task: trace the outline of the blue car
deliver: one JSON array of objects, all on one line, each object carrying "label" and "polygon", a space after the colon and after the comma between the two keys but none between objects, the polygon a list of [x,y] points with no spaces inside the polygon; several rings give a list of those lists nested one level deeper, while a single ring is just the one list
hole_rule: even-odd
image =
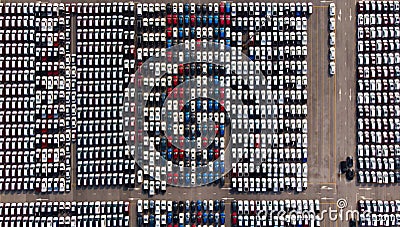
[{"label": "blue car", "polygon": [[221,225],[224,225],[225,223],[225,216],[226,218],[225,213],[220,213],[220,219]]},{"label": "blue car", "polygon": [[187,186],[188,185],[190,184],[190,174],[188,173],[186,173],[186,177],[185,178]]},{"label": "blue car", "polygon": [[188,101],[187,104],[186,102],[184,106],[185,112],[189,112],[190,110],[190,104]]},{"label": "blue car", "polygon": [[168,212],[167,217],[167,224],[171,224],[172,223],[172,219],[173,217],[172,212]]},{"label": "blue car", "polygon": [[199,112],[200,112],[202,108],[202,104],[200,99],[196,100],[196,111]]},{"label": "blue car", "polygon": [[208,174],[207,173],[203,173],[203,184],[207,184],[208,182]]},{"label": "blue car", "polygon": [[213,112],[213,102],[214,104],[213,100],[208,100],[208,112]]},{"label": "blue car", "polygon": [[214,25],[217,26],[218,26],[219,22],[219,16],[218,15],[214,15]]},{"label": "blue car", "polygon": [[178,15],[178,21],[179,25],[183,25],[184,21],[184,19],[183,15]]},{"label": "blue car", "polygon": [[224,131],[225,128],[223,124],[220,124],[219,131],[221,137],[223,137],[225,132]]},{"label": "blue car", "polygon": [[[217,112],[218,112],[220,107],[219,108],[219,103],[216,99],[214,102],[214,111]],[[214,92],[214,94],[219,96],[219,90],[217,87]]]},{"label": "blue car", "polygon": [[197,200],[197,210],[200,211],[202,210],[202,201],[201,200]]},{"label": "blue car", "polygon": [[219,28],[217,27],[214,28],[213,36],[214,38],[218,38],[219,36]]},{"label": "blue car", "polygon": [[214,155],[214,151],[211,149],[209,149],[208,152],[208,160],[211,161],[213,160]]},{"label": "blue car", "polygon": [[204,15],[202,17],[202,23],[203,25],[207,25],[207,17],[208,16]]},{"label": "blue car", "polygon": [[201,26],[202,18],[200,15],[197,15],[196,18],[196,24],[197,26]]},{"label": "blue car", "polygon": [[208,64],[207,70],[208,69],[207,71],[208,75],[212,75],[213,73],[213,64],[209,63],[211,64]]},{"label": "blue car", "polygon": [[160,148],[163,152],[164,151],[167,149],[167,139],[164,137],[162,137],[160,143]]},{"label": "blue car", "polygon": [[222,178],[224,177],[220,178],[222,177],[217,173],[214,174],[214,180],[216,181],[220,179],[224,179]]},{"label": "blue car", "polygon": [[203,223],[207,223],[208,221],[208,215],[205,211],[203,214]]},{"label": "blue car", "polygon": [[182,27],[179,27],[178,31],[178,35],[181,40],[183,38],[183,34],[184,32]]},{"label": "blue car", "polygon": [[220,173],[223,174],[225,169],[224,168],[224,163],[222,160],[220,163]]},{"label": "blue car", "polygon": [[152,214],[151,214],[149,219],[149,223],[151,227],[154,227],[155,225],[155,216]]},{"label": "blue car", "polygon": [[189,24],[190,19],[189,15],[185,15],[184,20],[185,27],[186,26],[190,25]]},{"label": "blue car", "polygon": [[189,10],[190,6],[187,2],[185,5],[184,3],[184,13],[187,14],[189,13]]},{"label": "blue car", "polygon": [[213,173],[209,173],[208,181],[211,182],[215,181],[214,180],[214,176]]},{"label": "blue car", "polygon": [[209,213],[208,216],[209,225],[210,223],[211,225],[214,221],[214,214],[213,213]]},{"label": "blue car", "polygon": [[213,16],[212,15],[208,15],[208,25],[211,26],[213,25]]},{"label": "blue car", "polygon": [[190,123],[190,112],[184,112],[184,117],[185,123]]},{"label": "blue car", "polygon": [[223,27],[221,28],[220,29],[220,37],[221,39],[225,38],[225,31]]},{"label": "blue car", "polygon": [[231,12],[231,7],[230,3],[227,2],[225,5],[225,12],[226,14],[230,14]]},{"label": "blue car", "polygon": [[201,173],[197,173],[196,179],[198,184],[201,184],[202,180],[202,174]]},{"label": "blue car", "polygon": [[172,159],[173,153],[173,149],[172,148],[168,148],[167,154],[167,158],[170,162]]},{"label": "blue car", "polygon": [[166,93],[162,93],[161,96],[161,103],[164,103],[167,96]]},{"label": "blue car", "polygon": [[230,39],[226,39],[225,41],[225,45],[230,47],[231,45]]},{"label": "blue car", "polygon": [[220,162],[216,161],[214,163],[214,172],[217,172],[218,174],[219,170],[219,163]]},{"label": "blue car", "polygon": [[167,41],[167,48],[173,47],[172,46],[172,41],[173,40],[169,39]]},{"label": "blue car", "polygon": [[195,37],[196,32],[194,27],[191,27],[190,30],[190,35],[193,40]]}]

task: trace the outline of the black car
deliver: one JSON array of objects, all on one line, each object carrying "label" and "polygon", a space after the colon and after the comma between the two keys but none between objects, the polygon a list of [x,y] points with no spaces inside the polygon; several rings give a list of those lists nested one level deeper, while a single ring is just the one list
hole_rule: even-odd
[{"label": "black car", "polygon": [[166,8],[167,15],[168,14],[172,14],[172,7],[171,3],[167,3]]},{"label": "black car", "polygon": [[356,221],[352,219],[349,221],[349,227],[356,227]]},{"label": "black car", "polygon": [[340,171],[342,174],[346,173],[348,169],[347,164],[347,162],[345,161],[341,161],[340,164]]},{"label": "black car", "polygon": [[395,169],[400,169],[400,158],[395,158]]},{"label": "black car", "polygon": [[352,168],[353,166],[353,157],[352,156],[348,156],[346,159],[347,166],[348,168]]},{"label": "black car", "polygon": [[142,226],[143,222],[143,219],[142,214],[138,213],[137,216],[137,224],[138,226]]},{"label": "black car", "polygon": [[196,202],[195,201],[191,201],[190,207],[191,205],[191,210],[192,212],[196,211]]},{"label": "black car", "polygon": [[184,211],[185,207],[184,203],[185,202],[181,201],[179,203],[179,212],[182,213]]},{"label": "black car", "polygon": [[233,212],[237,212],[237,201],[235,200],[233,200],[231,204],[232,213]]},{"label": "black car", "polygon": [[224,212],[225,208],[225,202],[226,201],[222,200],[220,202],[220,211],[223,212]]},{"label": "black car", "polygon": [[354,179],[355,174],[353,169],[348,169],[346,172],[346,179],[350,181]]}]

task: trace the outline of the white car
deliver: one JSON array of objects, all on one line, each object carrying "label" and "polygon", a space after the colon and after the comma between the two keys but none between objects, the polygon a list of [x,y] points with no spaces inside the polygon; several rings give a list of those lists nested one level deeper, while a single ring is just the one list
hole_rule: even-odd
[{"label": "white car", "polygon": [[333,47],[331,47],[329,51],[329,59],[333,61],[334,59],[335,61],[335,48]]},{"label": "white car", "polygon": [[332,17],[336,16],[335,15],[335,4],[334,3],[330,3],[329,8],[329,15]]},{"label": "white car", "polygon": [[336,42],[335,33],[334,32],[330,32],[329,39],[329,44],[332,46],[334,46]]},{"label": "white car", "polygon": [[335,26],[336,28],[335,23],[335,18],[331,17],[329,20],[329,27],[330,31],[335,31]]},{"label": "white car", "polygon": [[335,67],[335,62],[331,61],[329,65],[329,71],[331,76],[335,75],[336,72]]}]

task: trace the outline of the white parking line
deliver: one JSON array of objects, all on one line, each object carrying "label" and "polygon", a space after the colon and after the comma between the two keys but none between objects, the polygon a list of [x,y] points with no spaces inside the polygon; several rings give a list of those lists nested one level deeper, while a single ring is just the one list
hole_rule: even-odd
[{"label": "white parking line", "polygon": [[352,13],[352,8],[350,6],[350,17],[349,15],[350,22],[352,20],[352,16],[351,11]]}]

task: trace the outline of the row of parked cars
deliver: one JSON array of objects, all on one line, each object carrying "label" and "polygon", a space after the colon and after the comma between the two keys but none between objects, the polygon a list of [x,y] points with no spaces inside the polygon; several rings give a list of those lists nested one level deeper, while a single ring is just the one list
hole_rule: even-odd
[{"label": "row of parked cars", "polygon": [[230,14],[233,16],[263,16],[269,15],[270,16],[282,16],[286,14],[299,16],[312,14],[313,8],[313,3],[273,3],[257,2],[231,3],[229,2],[225,3],[210,3],[206,4],[186,3],[137,3],[137,17],[143,17],[157,15],[165,16],[166,14],[181,15],[200,15],[198,14],[219,15]]},{"label": "row of parked cars", "polygon": [[397,78],[400,74],[400,56],[398,52],[400,46],[393,40],[400,35],[398,27],[400,20],[398,13],[399,2],[387,1],[365,1],[357,4],[358,9],[357,22],[357,62],[358,66],[357,75],[357,122],[358,130],[357,134],[358,140],[357,152],[358,156],[357,162],[358,174],[358,181],[361,183],[378,183],[383,184],[394,183],[398,183],[400,179],[399,164],[400,166],[400,154],[397,144],[400,140],[400,135],[397,129],[400,127],[399,120],[400,113],[397,103],[399,102],[397,95],[400,88],[400,83]]},{"label": "row of parked cars", "polygon": [[[58,86],[56,78],[61,78],[62,82],[70,79],[60,65],[64,65],[64,60],[66,53],[66,46],[70,46],[70,35],[65,35],[70,33],[70,18],[59,14],[60,9],[56,10],[52,9],[47,15],[39,14],[35,15],[35,29],[36,37],[40,34],[41,39],[35,38],[35,54],[36,60],[35,72],[37,77],[35,78],[36,108],[40,108],[42,115],[36,116],[36,138],[40,135],[41,144],[36,142],[36,146],[40,145],[41,150],[37,150],[41,164],[42,176],[56,177],[53,179],[42,180],[41,185],[40,192],[69,192],[71,187],[71,172],[70,141],[64,137],[69,137],[69,133],[72,128],[67,113],[70,113],[71,103],[64,97],[70,90],[64,86]],[[58,168],[58,163],[52,157],[56,158],[58,149],[65,150],[66,154],[64,159]],[[58,37],[62,37],[62,42],[60,43]],[[53,112],[44,112],[53,109]],[[61,177],[57,178],[58,174]]]},{"label": "row of parked cars", "polygon": [[225,226],[225,200],[216,200],[178,201],[155,200],[138,200],[137,205],[137,226],[174,226],[172,225],[201,226],[207,225],[216,226]]},{"label": "row of parked cars", "polygon": [[[1,159],[15,164],[1,166],[1,175],[0,184],[1,190],[34,190],[38,192],[69,192],[71,184],[70,141],[71,124],[69,119],[71,104],[66,96],[70,90],[65,86],[70,83],[70,78],[66,76],[64,58],[70,42],[70,27],[69,18],[64,16],[64,4],[37,4],[7,3],[0,6],[2,13],[1,40],[5,41],[1,46],[2,53],[7,55],[2,61],[2,65],[4,75],[1,86],[1,93],[4,95],[1,102],[4,109],[1,113],[1,119],[8,124],[2,124],[1,129],[2,139],[5,143],[1,148]],[[17,151],[9,154],[10,150]],[[23,158],[24,164],[21,163]]]},{"label": "row of parked cars", "polygon": [[271,201],[261,200],[237,200],[239,201],[234,200],[231,204],[231,222],[232,226],[306,226],[321,226],[321,219],[319,215],[320,209],[320,204],[319,200],[275,200]]},{"label": "row of parked cars", "polygon": [[359,219],[359,226],[396,226],[400,224],[400,213],[399,215],[400,207],[400,200],[385,201],[387,200],[359,200],[358,203],[358,211],[360,212]]},{"label": "row of parked cars", "polygon": [[[278,3],[278,8],[282,6],[283,11],[278,10],[277,24],[273,22],[275,14],[267,11],[265,15],[267,19],[264,26],[258,27],[256,23],[249,25],[248,39],[236,43],[237,47],[231,45],[232,48],[243,48],[245,54],[255,62],[255,72],[259,69],[265,75],[266,81],[260,80],[260,84],[266,84],[265,98],[262,94],[259,99],[272,103],[265,106],[265,117],[270,115],[271,119],[252,120],[231,119],[232,127],[238,127],[242,124],[247,124],[257,132],[258,127],[274,129],[274,134],[255,134],[253,143],[253,135],[232,135],[233,141],[249,141],[248,146],[237,148],[233,142],[232,156],[236,160],[241,160],[233,164],[232,181],[232,186],[239,191],[261,192],[289,190],[302,191],[307,188],[307,167],[304,172],[302,165],[306,166],[308,141],[307,132],[307,81],[306,77],[308,73],[307,54],[307,45],[308,41],[307,30],[307,18],[312,12],[312,4],[308,4],[308,7],[295,7],[295,13],[291,13],[291,7],[294,3]],[[266,54],[259,57],[256,51],[260,46],[261,54],[265,46]],[[257,34],[263,34],[264,30],[266,35],[259,42]],[[260,106],[261,114],[264,110],[264,106]],[[263,13],[259,12],[260,18],[263,19]],[[307,6],[304,2],[297,6]],[[260,68],[258,68],[258,60],[260,60]],[[290,166],[294,166],[292,174]],[[238,110],[236,106],[236,110],[229,108],[234,112]],[[286,176],[285,165],[288,171]],[[285,10],[289,5],[289,11]]]},{"label": "row of parked cars", "polygon": [[119,201],[72,202],[65,201],[55,202],[0,203],[0,210],[1,214],[0,219],[0,225],[5,226],[69,226],[73,227],[78,226],[114,226],[129,227],[129,202]]},{"label": "row of parked cars", "polygon": [[69,5],[69,12],[77,17],[77,49],[76,55],[72,55],[70,61],[76,68],[77,114],[78,118],[77,125],[78,138],[77,143],[77,187],[103,187],[122,186],[133,188],[136,180],[135,161],[132,157],[135,151],[127,145],[124,138],[122,117],[124,92],[135,66],[134,52],[135,29],[134,4],[126,3],[79,3]]},{"label": "row of parked cars", "polygon": [[31,15],[39,17],[53,17],[64,16],[66,7],[67,6],[63,3],[1,3],[0,8],[0,12],[5,15],[9,16],[13,16],[18,15],[18,16],[25,15]]}]

